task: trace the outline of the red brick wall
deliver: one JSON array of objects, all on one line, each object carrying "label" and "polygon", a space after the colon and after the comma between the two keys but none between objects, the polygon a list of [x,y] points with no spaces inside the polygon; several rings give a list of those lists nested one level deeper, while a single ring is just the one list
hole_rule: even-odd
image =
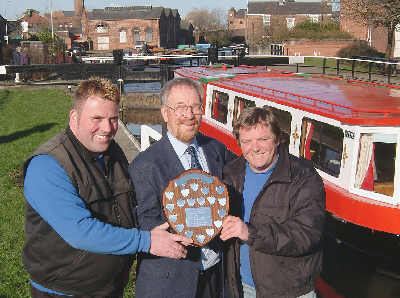
[{"label": "red brick wall", "polygon": [[[247,20],[247,38],[246,36],[247,43],[251,44],[255,43],[260,40],[262,36],[266,34],[268,27],[267,25],[263,24],[263,16],[259,15],[248,15]],[[287,29],[287,23],[286,18],[295,18],[295,26],[309,19],[304,15],[271,15],[270,20],[270,27],[277,26],[285,26],[281,29]],[[331,17],[324,15],[319,16],[319,21],[322,22],[331,20]]]},{"label": "red brick wall", "polygon": [[237,17],[236,15],[236,11],[233,9],[232,9],[228,11],[228,30],[232,30],[245,29],[246,27],[246,21],[245,17]]},{"label": "red brick wall", "polygon": [[[354,18],[349,16],[347,12],[348,8],[347,7],[347,2],[350,2],[352,0],[341,0],[341,12],[340,25],[342,30],[348,32],[357,39],[367,41],[368,37],[368,28],[366,24],[361,20],[354,20]],[[384,53],[387,47],[387,30],[382,27],[373,27],[371,30],[372,34],[371,45],[377,50]]]},{"label": "red brick wall", "polygon": [[348,40],[338,41],[334,40],[330,41],[320,41],[302,40],[297,41],[288,41],[285,46],[285,55],[289,50],[288,54],[291,55],[312,56],[316,55],[319,56],[323,56],[336,57],[339,50],[343,48],[348,46],[353,43],[353,40]]},{"label": "red brick wall", "polygon": [[[100,20],[90,20],[88,23],[89,30],[88,35],[93,41],[94,50],[98,50],[98,37],[103,36],[109,36],[109,49],[123,49],[134,48],[133,37],[133,29],[136,28],[140,30],[140,40],[146,41],[145,31],[149,26],[152,30],[152,42],[148,45],[160,47],[160,40],[158,20],[125,19],[126,20],[106,21],[102,22],[107,25],[109,29],[107,33],[98,33],[96,30],[97,25],[100,24]],[[127,35],[127,43],[120,43],[120,32],[121,28],[125,30]]]}]

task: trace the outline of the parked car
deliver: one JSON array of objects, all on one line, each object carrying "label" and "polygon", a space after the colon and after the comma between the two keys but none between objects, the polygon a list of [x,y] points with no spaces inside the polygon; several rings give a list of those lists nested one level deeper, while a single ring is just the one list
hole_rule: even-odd
[{"label": "parked car", "polygon": [[75,47],[71,47],[71,49],[67,50],[67,52],[80,56],[85,55],[85,50],[81,47],[73,46]]}]

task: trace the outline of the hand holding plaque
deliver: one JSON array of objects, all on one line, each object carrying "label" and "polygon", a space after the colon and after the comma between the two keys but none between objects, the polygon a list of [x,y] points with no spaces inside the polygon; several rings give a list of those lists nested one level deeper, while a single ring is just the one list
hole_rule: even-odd
[{"label": "hand holding plaque", "polygon": [[221,231],[223,219],[228,215],[229,207],[229,199],[227,190],[225,185],[216,177],[197,169],[192,169],[184,172],[169,183],[162,193],[164,213],[170,226],[176,233],[192,239],[195,245],[204,246],[214,238]]}]

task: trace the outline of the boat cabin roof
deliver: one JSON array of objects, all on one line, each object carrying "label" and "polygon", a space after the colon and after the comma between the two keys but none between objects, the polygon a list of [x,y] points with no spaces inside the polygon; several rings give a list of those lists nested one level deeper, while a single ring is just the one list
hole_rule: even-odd
[{"label": "boat cabin roof", "polygon": [[182,68],[175,71],[179,74],[209,84],[241,93],[275,102],[281,104],[336,119],[347,124],[386,126],[400,125],[400,88],[392,86],[318,76],[292,74],[277,72],[269,72],[263,67],[237,67],[227,68],[196,67],[192,68]]}]

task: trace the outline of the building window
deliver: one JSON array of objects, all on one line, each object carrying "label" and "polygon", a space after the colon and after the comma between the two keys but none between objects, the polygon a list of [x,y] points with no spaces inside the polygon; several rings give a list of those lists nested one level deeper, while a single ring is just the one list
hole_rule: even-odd
[{"label": "building window", "polygon": [[22,33],[23,32],[29,32],[29,26],[28,22],[25,21],[21,22]]},{"label": "building window", "polygon": [[151,43],[153,40],[152,32],[153,34],[153,32],[151,28],[146,28],[145,33],[145,40],[147,43]]},{"label": "building window", "polygon": [[109,37],[107,36],[101,36],[103,37],[98,37],[98,50],[109,50]]},{"label": "building window", "polygon": [[127,35],[126,30],[122,29],[120,31],[120,43],[126,43],[127,41]]},{"label": "building window", "polygon": [[340,173],[341,164],[343,147],[343,142],[344,134],[342,129],[319,121],[308,119],[307,118],[303,120],[300,148],[300,153],[301,157],[311,160],[315,167],[328,174],[333,176],[338,177]]},{"label": "building window", "polygon": [[106,24],[101,23],[97,25],[96,28],[96,32],[99,33],[106,33],[108,32],[108,28]]},{"label": "building window", "polygon": [[271,15],[263,15],[263,24],[266,26],[270,26],[270,19]]},{"label": "building window", "polygon": [[287,26],[288,29],[291,29],[295,27],[295,18],[286,18]]},{"label": "building window", "polygon": [[140,30],[135,28],[133,31],[133,41],[135,45],[136,43],[136,42],[140,41]]}]

